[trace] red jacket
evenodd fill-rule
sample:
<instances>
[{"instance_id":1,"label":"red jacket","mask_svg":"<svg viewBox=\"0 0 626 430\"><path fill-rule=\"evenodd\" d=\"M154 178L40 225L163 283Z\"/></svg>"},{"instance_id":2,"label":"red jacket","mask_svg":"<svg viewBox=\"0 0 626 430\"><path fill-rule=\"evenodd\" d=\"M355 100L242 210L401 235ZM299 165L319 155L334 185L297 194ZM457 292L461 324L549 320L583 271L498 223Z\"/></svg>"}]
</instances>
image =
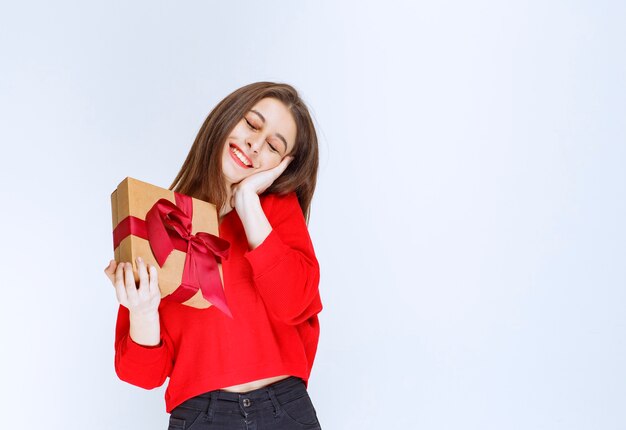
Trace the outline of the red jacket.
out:
<instances>
[{"instance_id":1,"label":"red jacket","mask_svg":"<svg viewBox=\"0 0 626 430\"><path fill-rule=\"evenodd\" d=\"M213 306L201 310L163 299L159 305L161 342L158 346L150 347L137 344L129 337L129 310L120 304L117 317L115 343L115 370L121 380L146 389L162 386L166 378L170 378L165 394L166 409L168 413L185 400L205 392L254 380L286 374L301 377L307 386L317 348L319 336L318 313L323 309L318 288L320 275L319 266L296 194L293 192L285 196L270 194L260 196L261 206L273 229L266 239L254 249L250 251L242 223L234 209L226 215L219 227L219 235L231 243L229 259L222 261L224 287L227 303L233 315L231 319Z\"/></svg>"}]
</instances>

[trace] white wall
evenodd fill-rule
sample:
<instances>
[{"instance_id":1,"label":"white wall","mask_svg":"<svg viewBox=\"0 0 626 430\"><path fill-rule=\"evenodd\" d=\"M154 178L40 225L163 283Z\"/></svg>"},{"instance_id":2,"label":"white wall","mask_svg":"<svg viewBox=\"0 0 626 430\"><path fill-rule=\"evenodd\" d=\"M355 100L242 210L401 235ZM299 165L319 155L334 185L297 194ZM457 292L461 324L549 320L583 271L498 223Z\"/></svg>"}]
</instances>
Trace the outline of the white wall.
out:
<instances>
[{"instance_id":1,"label":"white wall","mask_svg":"<svg viewBox=\"0 0 626 430\"><path fill-rule=\"evenodd\" d=\"M259 79L289 82L299 89L316 117L321 147L321 169L309 228L322 268L322 334L309 388L324 429L625 429L626 292L626 108L625 3L600 1L463 2L266 1L262 2L13 2L0 5L0 114L2 225L0 327L3 372L0 406L3 421L20 428L91 429L166 428L164 386L149 392L117 380L113 365L113 342L117 300L103 269L112 255L109 195L120 180L129 175L167 188L179 169L202 122L215 103L236 88Z\"/></svg>"}]
</instances>

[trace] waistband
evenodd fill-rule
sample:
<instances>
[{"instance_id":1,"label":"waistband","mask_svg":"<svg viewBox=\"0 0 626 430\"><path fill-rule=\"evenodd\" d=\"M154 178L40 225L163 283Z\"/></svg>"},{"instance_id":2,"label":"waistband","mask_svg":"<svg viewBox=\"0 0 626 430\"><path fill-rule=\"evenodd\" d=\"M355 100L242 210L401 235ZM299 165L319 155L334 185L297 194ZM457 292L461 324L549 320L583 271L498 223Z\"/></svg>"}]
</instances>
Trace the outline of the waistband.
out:
<instances>
[{"instance_id":1,"label":"waistband","mask_svg":"<svg viewBox=\"0 0 626 430\"><path fill-rule=\"evenodd\" d=\"M296 386L300 384L305 385L300 377L290 376L284 379L260 388L246 392L241 392L241 393L225 391L220 389L214 390L217 394L216 398L219 399L237 402L243 397L260 400L268 398L267 392L270 387L277 396L292 390ZM211 392L206 392L197 397L206 398L211 398Z\"/></svg>"},{"instance_id":2,"label":"waistband","mask_svg":"<svg viewBox=\"0 0 626 430\"><path fill-rule=\"evenodd\" d=\"M246 392L230 392L219 389L206 392L191 398L174 408L173 413L177 409L190 409L200 413L204 412L205 419L210 421L216 411L240 413L244 416L256 410L272 408L276 417L279 412L283 403L307 394L306 386L300 377L290 376L284 379L260 388ZM202 416L195 414L196 418Z\"/></svg>"},{"instance_id":3,"label":"waistband","mask_svg":"<svg viewBox=\"0 0 626 430\"><path fill-rule=\"evenodd\" d=\"M305 384L300 377L290 376L284 379L260 388L246 392L231 392L218 389L207 392L188 399L174 409L181 407L201 411L208 411L210 416L215 410L228 411L248 410L252 409L272 407L277 411L279 403L302 395L306 390Z\"/></svg>"}]
</instances>

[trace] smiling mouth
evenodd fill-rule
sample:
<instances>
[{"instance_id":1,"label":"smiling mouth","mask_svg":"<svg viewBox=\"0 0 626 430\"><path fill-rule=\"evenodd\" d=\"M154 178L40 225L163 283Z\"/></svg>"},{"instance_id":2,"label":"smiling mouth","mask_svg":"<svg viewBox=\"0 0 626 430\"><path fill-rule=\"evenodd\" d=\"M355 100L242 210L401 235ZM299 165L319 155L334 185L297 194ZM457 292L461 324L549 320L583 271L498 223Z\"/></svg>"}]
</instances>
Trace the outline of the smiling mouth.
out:
<instances>
[{"instance_id":1,"label":"smiling mouth","mask_svg":"<svg viewBox=\"0 0 626 430\"><path fill-rule=\"evenodd\" d=\"M236 161L242 166L246 168L252 168L252 164L250 160L235 146L232 144L230 144L230 151L229 151L235 160Z\"/></svg>"}]
</instances>

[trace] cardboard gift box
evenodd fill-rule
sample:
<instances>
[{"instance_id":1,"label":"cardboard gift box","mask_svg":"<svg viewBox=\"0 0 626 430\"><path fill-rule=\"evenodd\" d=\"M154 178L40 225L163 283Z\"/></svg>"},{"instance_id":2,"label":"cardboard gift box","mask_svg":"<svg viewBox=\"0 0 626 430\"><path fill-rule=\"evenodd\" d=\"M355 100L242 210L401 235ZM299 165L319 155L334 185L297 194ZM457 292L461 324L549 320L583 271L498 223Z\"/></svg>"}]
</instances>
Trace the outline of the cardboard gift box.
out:
<instances>
[{"instance_id":1,"label":"cardboard gift box","mask_svg":"<svg viewBox=\"0 0 626 430\"><path fill-rule=\"evenodd\" d=\"M111 195L113 242L116 262L132 262L135 283L139 284L136 256L140 256L146 265L151 264L157 268L159 286L163 300L170 300L196 308L204 309L213 305L232 318L224 296L221 260L228 258L230 243L219 237L217 209L214 204L150 184L127 176Z\"/></svg>"}]
</instances>

